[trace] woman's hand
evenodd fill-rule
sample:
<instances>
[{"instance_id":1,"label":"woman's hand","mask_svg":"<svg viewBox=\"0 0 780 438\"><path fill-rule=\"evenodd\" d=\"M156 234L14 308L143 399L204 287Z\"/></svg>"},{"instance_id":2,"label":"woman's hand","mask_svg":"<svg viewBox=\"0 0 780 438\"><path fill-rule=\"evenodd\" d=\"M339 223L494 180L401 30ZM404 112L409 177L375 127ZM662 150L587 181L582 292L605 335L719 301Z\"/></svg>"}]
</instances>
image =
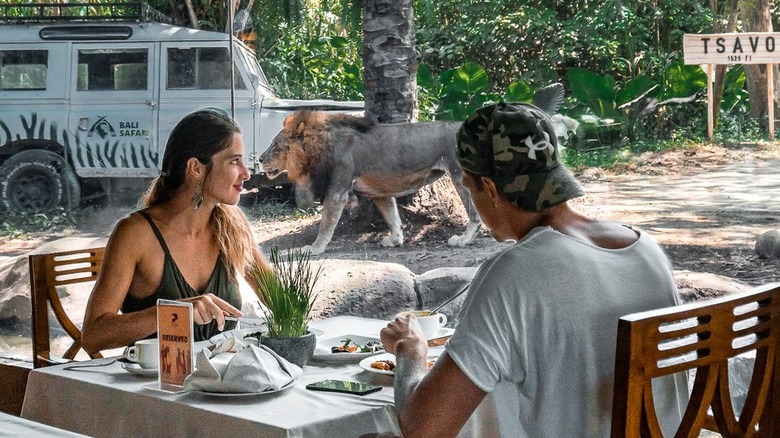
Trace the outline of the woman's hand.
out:
<instances>
[{"instance_id":1,"label":"woman's hand","mask_svg":"<svg viewBox=\"0 0 780 438\"><path fill-rule=\"evenodd\" d=\"M225 323L225 316L230 316L239 317L243 316L242 312L227 302L216 296L210 293L194 297L182 299L181 301L193 303L193 315L195 324L204 325L216 319L218 330L223 331Z\"/></svg>"}]
</instances>

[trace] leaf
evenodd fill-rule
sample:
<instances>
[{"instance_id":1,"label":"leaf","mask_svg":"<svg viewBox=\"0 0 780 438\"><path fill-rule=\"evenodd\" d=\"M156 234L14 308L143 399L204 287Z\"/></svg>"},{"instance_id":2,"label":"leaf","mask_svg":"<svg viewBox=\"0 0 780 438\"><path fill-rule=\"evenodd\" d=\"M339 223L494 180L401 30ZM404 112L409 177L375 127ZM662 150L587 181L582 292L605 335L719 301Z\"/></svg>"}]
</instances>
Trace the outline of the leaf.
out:
<instances>
[{"instance_id":1,"label":"leaf","mask_svg":"<svg viewBox=\"0 0 780 438\"><path fill-rule=\"evenodd\" d=\"M583 69L577 68L569 68L567 75L570 84L573 97L586 104L598 117L619 117L619 114L615 108L615 97L616 93L615 84L615 80L609 75L600 76Z\"/></svg>"},{"instance_id":2,"label":"leaf","mask_svg":"<svg viewBox=\"0 0 780 438\"><path fill-rule=\"evenodd\" d=\"M522 81L518 82L514 82L508 86L503 99L507 102L518 102L531 103L533 99L534 94L528 85Z\"/></svg>"},{"instance_id":3,"label":"leaf","mask_svg":"<svg viewBox=\"0 0 780 438\"><path fill-rule=\"evenodd\" d=\"M676 63L671 65L667 71L667 86L664 95L664 99L690 96L707 87L707 74L697 65L685 65L680 63Z\"/></svg>"},{"instance_id":4,"label":"leaf","mask_svg":"<svg viewBox=\"0 0 780 438\"><path fill-rule=\"evenodd\" d=\"M616 102L618 106L622 105L633 100L647 92L651 88L656 85L650 77L646 75L640 75L633 79L628 81L618 93L617 92Z\"/></svg>"},{"instance_id":5,"label":"leaf","mask_svg":"<svg viewBox=\"0 0 780 438\"><path fill-rule=\"evenodd\" d=\"M487 74L481 66L472 62L467 62L456 69L452 84L455 89L466 93L472 95L484 90L488 87L489 83Z\"/></svg>"},{"instance_id":6,"label":"leaf","mask_svg":"<svg viewBox=\"0 0 780 438\"><path fill-rule=\"evenodd\" d=\"M349 39L348 39L344 37L336 36L330 38L330 43L331 47L338 48L336 49L344 48L349 46Z\"/></svg>"}]
</instances>

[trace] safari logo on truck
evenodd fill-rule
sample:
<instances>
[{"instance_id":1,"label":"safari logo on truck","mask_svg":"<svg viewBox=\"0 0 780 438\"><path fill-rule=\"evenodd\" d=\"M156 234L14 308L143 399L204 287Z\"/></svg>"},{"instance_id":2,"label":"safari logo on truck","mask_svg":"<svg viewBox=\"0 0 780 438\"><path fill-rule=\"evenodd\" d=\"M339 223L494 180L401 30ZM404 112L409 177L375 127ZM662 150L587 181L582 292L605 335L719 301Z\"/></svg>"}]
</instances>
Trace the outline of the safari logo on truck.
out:
<instances>
[{"instance_id":1,"label":"safari logo on truck","mask_svg":"<svg viewBox=\"0 0 780 438\"><path fill-rule=\"evenodd\" d=\"M116 132L114 128L109 121L105 120L107 116L102 116L91 127L88 132L87 137L93 137L96 132L100 138L104 139L110 135L112 138L117 136Z\"/></svg>"}]
</instances>

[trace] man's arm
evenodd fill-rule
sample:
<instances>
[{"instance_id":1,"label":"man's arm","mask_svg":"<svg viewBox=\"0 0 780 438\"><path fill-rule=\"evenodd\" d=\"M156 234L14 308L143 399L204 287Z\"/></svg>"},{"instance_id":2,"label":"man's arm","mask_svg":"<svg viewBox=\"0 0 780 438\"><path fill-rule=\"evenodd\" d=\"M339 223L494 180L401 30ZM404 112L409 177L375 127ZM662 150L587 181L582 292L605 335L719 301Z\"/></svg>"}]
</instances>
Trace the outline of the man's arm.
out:
<instances>
[{"instance_id":1,"label":"man's arm","mask_svg":"<svg viewBox=\"0 0 780 438\"><path fill-rule=\"evenodd\" d=\"M477 387L462 371L446 352L439 358L432 370L428 372L426 358L428 349L425 341L422 337L416 320L412 317L398 318L381 331L381 336L386 350L396 355L396 365L394 386L396 407L400 427L404 438L423 437L455 437L471 415L487 394Z\"/></svg>"}]
</instances>

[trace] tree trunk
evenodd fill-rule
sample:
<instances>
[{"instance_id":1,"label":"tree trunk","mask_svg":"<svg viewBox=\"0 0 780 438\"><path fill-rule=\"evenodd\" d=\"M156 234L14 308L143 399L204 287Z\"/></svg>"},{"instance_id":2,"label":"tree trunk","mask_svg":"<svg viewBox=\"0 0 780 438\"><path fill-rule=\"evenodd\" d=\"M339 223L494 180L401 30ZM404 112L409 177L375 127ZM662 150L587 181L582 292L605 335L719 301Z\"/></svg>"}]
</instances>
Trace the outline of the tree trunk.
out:
<instances>
[{"instance_id":1,"label":"tree trunk","mask_svg":"<svg viewBox=\"0 0 780 438\"><path fill-rule=\"evenodd\" d=\"M724 15L728 14L728 19L724 26L718 16L717 9L717 2L714 0L710 1L713 14L713 33L728 33L736 31L739 8L739 0L731 0L727 10L723 11ZM713 101L712 113L714 126L717 126L721 102L725 84L724 81L728 65L719 64L714 66L714 81L712 85Z\"/></svg>"},{"instance_id":2,"label":"tree trunk","mask_svg":"<svg viewBox=\"0 0 780 438\"><path fill-rule=\"evenodd\" d=\"M363 55L365 92L365 109L367 114L377 119L381 123L398 123L416 120L416 73L420 58L414 47L413 16L413 0L364 0L364 28Z\"/></svg>"},{"instance_id":3,"label":"tree trunk","mask_svg":"<svg viewBox=\"0 0 780 438\"><path fill-rule=\"evenodd\" d=\"M768 126L767 98L768 99L767 69L765 64L745 65L746 82L750 98L750 116L759 119L759 125L766 130ZM741 0L741 14L748 32L773 32L771 17L769 0ZM780 76L777 64L773 64L774 90L778 90L780 83ZM778 96L775 95L774 108L777 113Z\"/></svg>"}]
</instances>

